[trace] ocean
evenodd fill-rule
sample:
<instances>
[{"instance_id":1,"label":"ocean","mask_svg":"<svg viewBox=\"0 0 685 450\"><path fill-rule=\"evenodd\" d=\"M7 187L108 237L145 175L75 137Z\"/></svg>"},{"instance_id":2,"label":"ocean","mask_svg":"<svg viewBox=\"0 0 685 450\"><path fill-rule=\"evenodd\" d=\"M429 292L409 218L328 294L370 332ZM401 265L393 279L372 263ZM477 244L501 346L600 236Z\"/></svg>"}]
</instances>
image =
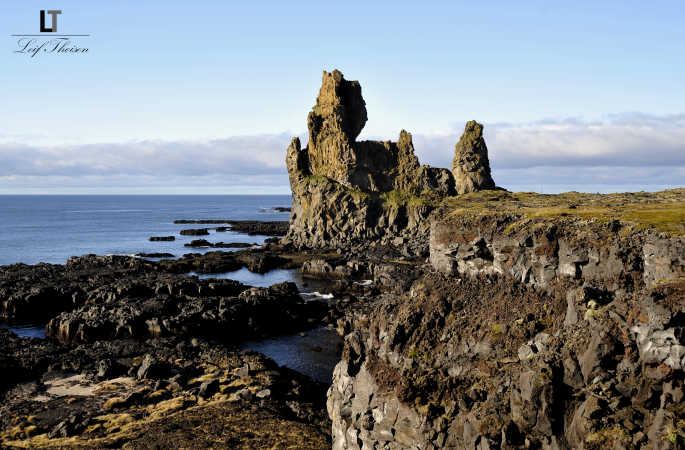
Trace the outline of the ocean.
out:
<instances>
[{"instance_id":1,"label":"ocean","mask_svg":"<svg viewBox=\"0 0 685 450\"><path fill-rule=\"evenodd\" d=\"M211 242L242 242L262 244L267 236L251 236L231 231L218 233L210 229L210 236L180 236L181 229L212 227L220 225L173 224L176 219L210 219L284 221L289 219L289 212L275 212L274 207L290 207L292 199L289 195L251 196L60 196L0 196L0 266L17 263L35 264L41 262L63 264L71 257L90 253L105 254L170 253L178 257L186 253L199 253L218 249L187 248L183 245L194 239L206 239ZM278 364L287 366L322 382L330 383L333 369L339 357L336 351L342 341L335 332L324 328L309 330L304 336L297 334L275 337L242 343L239 347L258 351L274 359ZM204 274L199 277L230 278L252 286L264 287L291 280L297 284L304 298L329 298L318 293L325 289L326 283L303 279L298 269L277 269L264 274L253 273L244 268L236 271L220 274ZM0 323L0 327L8 327L20 336L45 338L45 323L7 324ZM174 235L177 240L169 242L151 242L148 237Z\"/></svg>"},{"instance_id":2,"label":"ocean","mask_svg":"<svg viewBox=\"0 0 685 450\"><path fill-rule=\"evenodd\" d=\"M210 227L218 225L173 224L175 219L214 219L280 221L289 220L289 213L273 211L273 207L288 207L292 204L290 195L250 196L233 195L229 196L111 196L47 195L43 196L0 196L0 266L20 262L31 264L42 262L64 264L69 257L92 253L99 254L130 254L160 252L171 253L178 257L186 253L208 251L213 249L192 249L182 245L194 239L205 238L209 241L263 243L265 236L253 236L232 232L216 233L211 229L208 237L179 236L180 229ZM174 235L177 240L170 242L150 242L148 237Z\"/></svg>"}]
</instances>

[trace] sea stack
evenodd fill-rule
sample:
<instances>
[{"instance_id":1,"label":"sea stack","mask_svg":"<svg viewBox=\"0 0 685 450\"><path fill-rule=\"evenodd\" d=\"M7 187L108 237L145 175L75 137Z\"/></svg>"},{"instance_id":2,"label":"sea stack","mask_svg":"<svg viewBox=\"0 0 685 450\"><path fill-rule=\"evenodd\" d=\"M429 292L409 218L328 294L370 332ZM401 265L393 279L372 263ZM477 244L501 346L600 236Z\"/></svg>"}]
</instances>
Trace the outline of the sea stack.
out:
<instances>
[{"instance_id":1,"label":"sea stack","mask_svg":"<svg viewBox=\"0 0 685 450\"><path fill-rule=\"evenodd\" d=\"M427 252L427 239L417 239L422 235L427 236L429 225L427 218L438 199L455 194L453 177L450 170L421 165L415 153L411 133L400 130L398 141L356 140L367 121L367 112L359 81L346 80L340 71L323 72L321 87L315 104L307 119L309 142L302 147L299 138L294 138L287 150L286 161L293 197L289 231L285 241L300 247L339 247L360 246L373 239L380 239L382 246L399 237L403 251L408 252L410 241L422 246L421 254Z\"/></svg>"},{"instance_id":2,"label":"sea stack","mask_svg":"<svg viewBox=\"0 0 685 450\"><path fill-rule=\"evenodd\" d=\"M464 194L481 190L494 189L496 186L491 176L491 172L489 163L487 146L483 137L483 125L473 120L467 123L464 132L456 145L454 159L452 165L452 173L454 177L456 190L458 194Z\"/></svg>"},{"instance_id":3,"label":"sea stack","mask_svg":"<svg viewBox=\"0 0 685 450\"><path fill-rule=\"evenodd\" d=\"M353 148L355 139L359 135L367 120L367 113L359 82L345 80L340 71L336 70L332 72L323 72L322 83L315 105L308 116L309 142L308 146L309 154L309 162L313 173L337 180L346 185L350 185L350 168L357 165L357 155Z\"/></svg>"}]
</instances>

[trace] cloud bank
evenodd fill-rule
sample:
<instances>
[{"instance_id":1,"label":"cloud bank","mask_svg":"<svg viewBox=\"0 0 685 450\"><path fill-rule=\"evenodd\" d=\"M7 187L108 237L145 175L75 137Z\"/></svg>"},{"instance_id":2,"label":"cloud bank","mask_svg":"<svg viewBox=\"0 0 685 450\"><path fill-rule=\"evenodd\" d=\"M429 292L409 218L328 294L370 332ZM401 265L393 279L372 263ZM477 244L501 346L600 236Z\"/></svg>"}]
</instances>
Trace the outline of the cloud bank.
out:
<instances>
[{"instance_id":1,"label":"cloud bank","mask_svg":"<svg viewBox=\"0 0 685 450\"><path fill-rule=\"evenodd\" d=\"M267 135L238 136L206 141L139 141L122 143L48 146L27 144L13 139L0 140L0 193L189 193L289 193L284 160L291 133ZM597 121L585 121L580 119L546 120L530 123L485 123L485 135L495 182L508 189L559 192L568 190L595 191L653 190L685 185L685 115L659 116L632 113L612 115ZM453 132L441 134L413 134L416 151L422 163L443 167L450 167L455 144L463 128L463 124L455 124Z\"/></svg>"}]
</instances>

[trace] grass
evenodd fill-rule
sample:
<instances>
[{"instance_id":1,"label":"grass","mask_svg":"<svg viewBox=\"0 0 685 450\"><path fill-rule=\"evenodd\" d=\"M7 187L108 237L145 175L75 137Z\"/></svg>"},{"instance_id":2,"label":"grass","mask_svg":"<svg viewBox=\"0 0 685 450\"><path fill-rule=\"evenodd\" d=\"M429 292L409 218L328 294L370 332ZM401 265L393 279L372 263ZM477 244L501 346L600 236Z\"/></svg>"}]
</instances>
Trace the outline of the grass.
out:
<instances>
[{"instance_id":1,"label":"grass","mask_svg":"<svg viewBox=\"0 0 685 450\"><path fill-rule=\"evenodd\" d=\"M449 218L465 215L488 215L500 213L512 213L520 215L522 219L573 217L604 222L618 220L630 224L637 230L649 228L675 235L685 235L685 188L649 193L590 194L574 192L552 195L526 192L518 193L511 193L504 191L482 191L445 199L444 203L449 209ZM508 226L507 232L514 232L524 223L514 222Z\"/></svg>"},{"instance_id":2,"label":"grass","mask_svg":"<svg viewBox=\"0 0 685 450\"><path fill-rule=\"evenodd\" d=\"M384 207L392 207L396 208L402 206L412 207L429 206L439 206L443 199L434 191L424 191L419 195L415 195L407 191L401 190L393 190L379 194L378 197Z\"/></svg>"},{"instance_id":3,"label":"grass","mask_svg":"<svg viewBox=\"0 0 685 450\"><path fill-rule=\"evenodd\" d=\"M330 180L326 177L321 175L308 175L305 179L306 183L311 184L316 184L326 182L326 183Z\"/></svg>"},{"instance_id":4,"label":"grass","mask_svg":"<svg viewBox=\"0 0 685 450\"><path fill-rule=\"evenodd\" d=\"M676 235L685 235L685 188L650 193L646 192L599 194L568 192L560 194L542 194L531 192L521 192L513 193L502 190L481 191L462 195L443 198L436 191L423 191L418 196L408 191L398 189L382 193L370 193L355 189L350 189L339 186L357 202L364 201L379 201L384 208L415 207L427 206L434 207L445 207L448 211L448 218L469 215L517 214L521 218L507 227L507 233L513 233L525 225L526 219L573 217L604 222L618 220L632 225L634 230L651 229ZM309 175L306 179L307 183L326 183L332 181L323 176Z\"/></svg>"}]
</instances>

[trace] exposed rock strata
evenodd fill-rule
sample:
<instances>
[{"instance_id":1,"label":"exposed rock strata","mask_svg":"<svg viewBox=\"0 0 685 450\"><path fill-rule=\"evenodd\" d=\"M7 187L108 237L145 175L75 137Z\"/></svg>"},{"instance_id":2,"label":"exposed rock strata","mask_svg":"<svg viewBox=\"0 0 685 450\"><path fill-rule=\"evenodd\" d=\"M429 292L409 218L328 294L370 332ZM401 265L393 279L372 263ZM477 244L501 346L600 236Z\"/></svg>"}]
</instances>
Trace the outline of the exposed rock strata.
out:
<instances>
[{"instance_id":1,"label":"exposed rock strata","mask_svg":"<svg viewBox=\"0 0 685 450\"><path fill-rule=\"evenodd\" d=\"M638 448L669 448L685 439L679 424L685 419L684 400L685 336L685 239L649 231L634 231L619 224L570 218L521 220L517 215L467 213L433 221L431 232L431 264L438 272L419 277L402 296L386 296L365 314L350 316L343 359L337 366L328 401L335 449L384 448Z\"/></svg>"}]
</instances>

